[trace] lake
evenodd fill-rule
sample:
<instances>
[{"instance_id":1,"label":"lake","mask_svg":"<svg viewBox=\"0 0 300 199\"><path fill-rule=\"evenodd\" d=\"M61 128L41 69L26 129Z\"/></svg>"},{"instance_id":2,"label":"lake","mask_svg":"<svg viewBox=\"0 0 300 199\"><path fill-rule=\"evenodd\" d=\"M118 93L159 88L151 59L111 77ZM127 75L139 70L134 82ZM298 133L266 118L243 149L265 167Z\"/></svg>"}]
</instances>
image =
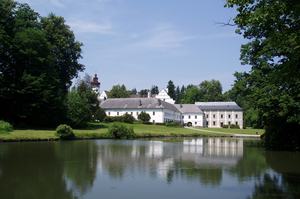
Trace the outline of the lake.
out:
<instances>
[{"instance_id":1,"label":"lake","mask_svg":"<svg viewBox=\"0 0 300 199\"><path fill-rule=\"evenodd\" d=\"M24 142L0 143L0 199L8 198L29 199L37 198L41 199L82 198L86 199L99 198L141 198L145 199L150 198L158 199L163 198L219 198L223 199L244 198L300 198L300 153L284 151L272 151L259 147L259 139L213 138L165 138L161 139L115 140L88 140L45 142Z\"/></svg>"}]
</instances>

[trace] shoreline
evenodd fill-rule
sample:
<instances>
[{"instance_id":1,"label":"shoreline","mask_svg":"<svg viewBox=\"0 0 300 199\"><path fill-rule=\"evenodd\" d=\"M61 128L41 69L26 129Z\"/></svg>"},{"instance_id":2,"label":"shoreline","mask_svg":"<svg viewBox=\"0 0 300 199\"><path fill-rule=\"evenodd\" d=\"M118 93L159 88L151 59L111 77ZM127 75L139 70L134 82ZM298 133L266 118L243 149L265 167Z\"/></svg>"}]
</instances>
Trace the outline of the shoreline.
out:
<instances>
[{"instance_id":1,"label":"shoreline","mask_svg":"<svg viewBox=\"0 0 300 199\"><path fill-rule=\"evenodd\" d=\"M178 135L179 136L174 135L170 135L160 136L162 135L157 136L153 135L149 136L149 135L142 136L138 136L135 138L133 139L146 138L187 138L196 137L194 138L201 137L211 137L238 138L253 138L260 139L260 135L250 135L236 134L234 135L201 135L197 136L193 135L188 135L184 136ZM113 137L75 137L77 138L68 139L64 140L59 138L42 138L30 139L26 138L16 139L0 139L0 143L3 142L29 142L48 141L68 141L81 140L100 139L116 139Z\"/></svg>"}]
</instances>

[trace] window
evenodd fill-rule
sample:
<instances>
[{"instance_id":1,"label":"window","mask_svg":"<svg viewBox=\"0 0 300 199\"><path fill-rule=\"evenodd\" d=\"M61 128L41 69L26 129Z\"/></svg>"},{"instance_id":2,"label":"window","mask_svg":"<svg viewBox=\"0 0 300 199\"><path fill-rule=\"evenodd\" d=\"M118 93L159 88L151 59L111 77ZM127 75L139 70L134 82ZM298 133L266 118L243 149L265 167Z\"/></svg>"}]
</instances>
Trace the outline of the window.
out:
<instances>
[{"instance_id":1,"label":"window","mask_svg":"<svg viewBox=\"0 0 300 199\"><path fill-rule=\"evenodd\" d=\"M236 125L238 125L238 122L236 122Z\"/></svg>"},{"instance_id":2,"label":"window","mask_svg":"<svg viewBox=\"0 0 300 199\"><path fill-rule=\"evenodd\" d=\"M190 115L189 114L188 119L190 119Z\"/></svg>"},{"instance_id":3,"label":"window","mask_svg":"<svg viewBox=\"0 0 300 199\"><path fill-rule=\"evenodd\" d=\"M206 115L206 118L209 118L209 115Z\"/></svg>"},{"instance_id":4,"label":"window","mask_svg":"<svg viewBox=\"0 0 300 199\"><path fill-rule=\"evenodd\" d=\"M207 127L209 125L209 121L207 121L206 124Z\"/></svg>"},{"instance_id":5,"label":"window","mask_svg":"<svg viewBox=\"0 0 300 199\"><path fill-rule=\"evenodd\" d=\"M220 127L223 127L223 122L221 122L220 125Z\"/></svg>"},{"instance_id":6,"label":"window","mask_svg":"<svg viewBox=\"0 0 300 199\"><path fill-rule=\"evenodd\" d=\"M223 114L221 114L221 118L223 118Z\"/></svg>"},{"instance_id":7,"label":"window","mask_svg":"<svg viewBox=\"0 0 300 199\"><path fill-rule=\"evenodd\" d=\"M119 112L117 112L118 117L119 116Z\"/></svg>"},{"instance_id":8,"label":"window","mask_svg":"<svg viewBox=\"0 0 300 199\"><path fill-rule=\"evenodd\" d=\"M109 117L110 116L110 112L108 112Z\"/></svg>"},{"instance_id":9,"label":"window","mask_svg":"<svg viewBox=\"0 0 300 199\"><path fill-rule=\"evenodd\" d=\"M155 115L155 111L153 111L153 115Z\"/></svg>"},{"instance_id":10,"label":"window","mask_svg":"<svg viewBox=\"0 0 300 199\"><path fill-rule=\"evenodd\" d=\"M136 114L137 115L139 115L137 111Z\"/></svg>"},{"instance_id":11,"label":"window","mask_svg":"<svg viewBox=\"0 0 300 199\"><path fill-rule=\"evenodd\" d=\"M235 118L238 118L238 114L237 115L236 113Z\"/></svg>"},{"instance_id":12,"label":"window","mask_svg":"<svg viewBox=\"0 0 300 199\"><path fill-rule=\"evenodd\" d=\"M195 116L195 119L197 119L197 116Z\"/></svg>"},{"instance_id":13,"label":"window","mask_svg":"<svg viewBox=\"0 0 300 199\"><path fill-rule=\"evenodd\" d=\"M228 123L229 127L231 123L229 121Z\"/></svg>"},{"instance_id":14,"label":"window","mask_svg":"<svg viewBox=\"0 0 300 199\"><path fill-rule=\"evenodd\" d=\"M125 113L128 114L128 112Z\"/></svg>"},{"instance_id":15,"label":"window","mask_svg":"<svg viewBox=\"0 0 300 199\"><path fill-rule=\"evenodd\" d=\"M133 112L131 112L131 115L133 115Z\"/></svg>"},{"instance_id":16,"label":"window","mask_svg":"<svg viewBox=\"0 0 300 199\"><path fill-rule=\"evenodd\" d=\"M213 118L215 118L215 114L214 113Z\"/></svg>"},{"instance_id":17,"label":"window","mask_svg":"<svg viewBox=\"0 0 300 199\"><path fill-rule=\"evenodd\" d=\"M228 118L231 118L231 115L229 113Z\"/></svg>"},{"instance_id":18,"label":"window","mask_svg":"<svg viewBox=\"0 0 300 199\"><path fill-rule=\"evenodd\" d=\"M184 116L182 116L182 119L184 119Z\"/></svg>"},{"instance_id":19,"label":"window","mask_svg":"<svg viewBox=\"0 0 300 199\"><path fill-rule=\"evenodd\" d=\"M197 122L195 122L195 125L197 125Z\"/></svg>"},{"instance_id":20,"label":"window","mask_svg":"<svg viewBox=\"0 0 300 199\"><path fill-rule=\"evenodd\" d=\"M215 126L215 121L213 121L213 126Z\"/></svg>"},{"instance_id":21,"label":"window","mask_svg":"<svg viewBox=\"0 0 300 199\"><path fill-rule=\"evenodd\" d=\"M153 123L155 123L155 120L153 120Z\"/></svg>"}]
</instances>

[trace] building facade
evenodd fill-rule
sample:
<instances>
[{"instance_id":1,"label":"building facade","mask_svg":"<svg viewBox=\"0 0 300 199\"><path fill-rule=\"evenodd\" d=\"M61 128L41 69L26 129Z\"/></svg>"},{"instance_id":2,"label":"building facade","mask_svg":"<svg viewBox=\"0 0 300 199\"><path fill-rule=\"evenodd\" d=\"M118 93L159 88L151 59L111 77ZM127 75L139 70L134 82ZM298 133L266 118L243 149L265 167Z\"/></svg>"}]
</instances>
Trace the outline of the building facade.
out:
<instances>
[{"instance_id":1,"label":"building facade","mask_svg":"<svg viewBox=\"0 0 300 199\"><path fill-rule=\"evenodd\" d=\"M243 109L240 107L234 102L197 102L195 103L198 107L198 108L202 110L204 114L203 125L205 127L209 127L222 128L224 124L225 125L229 125L233 124L235 125L239 125L242 130L243 126Z\"/></svg>"},{"instance_id":2,"label":"building facade","mask_svg":"<svg viewBox=\"0 0 300 199\"><path fill-rule=\"evenodd\" d=\"M102 99L100 106L105 112L107 116L121 116L127 113L127 114L131 115L138 120L138 116L142 111L148 113L151 117L150 122L155 123L162 123L172 121L179 122L183 125L202 127L206 127L221 128L225 125L232 125L230 124L238 125L243 129L243 109L238 106L235 102L197 102L194 104L175 104L173 99L168 95L164 89L154 97L149 93L148 98L118 98L108 99L105 91L102 93L100 98Z\"/></svg>"}]
</instances>

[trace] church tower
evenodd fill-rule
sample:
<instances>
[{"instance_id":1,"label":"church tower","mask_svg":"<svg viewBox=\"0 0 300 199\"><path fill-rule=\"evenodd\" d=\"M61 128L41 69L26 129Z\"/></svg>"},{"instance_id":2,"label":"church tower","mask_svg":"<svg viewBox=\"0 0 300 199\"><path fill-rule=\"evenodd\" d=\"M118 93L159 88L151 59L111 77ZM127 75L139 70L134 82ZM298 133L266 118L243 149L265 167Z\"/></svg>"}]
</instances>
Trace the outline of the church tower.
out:
<instances>
[{"instance_id":1,"label":"church tower","mask_svg":"<svg viewBox=\"0 0 300 199\"><path fill-rule=\"evenodd\" d=\"M93 77L93 82L91 82L92 86L92 90L97 93L99 94L100 88L100 82L98 82L98 78L96 73L94 79Z\"/></svg>"}]
</instances>

